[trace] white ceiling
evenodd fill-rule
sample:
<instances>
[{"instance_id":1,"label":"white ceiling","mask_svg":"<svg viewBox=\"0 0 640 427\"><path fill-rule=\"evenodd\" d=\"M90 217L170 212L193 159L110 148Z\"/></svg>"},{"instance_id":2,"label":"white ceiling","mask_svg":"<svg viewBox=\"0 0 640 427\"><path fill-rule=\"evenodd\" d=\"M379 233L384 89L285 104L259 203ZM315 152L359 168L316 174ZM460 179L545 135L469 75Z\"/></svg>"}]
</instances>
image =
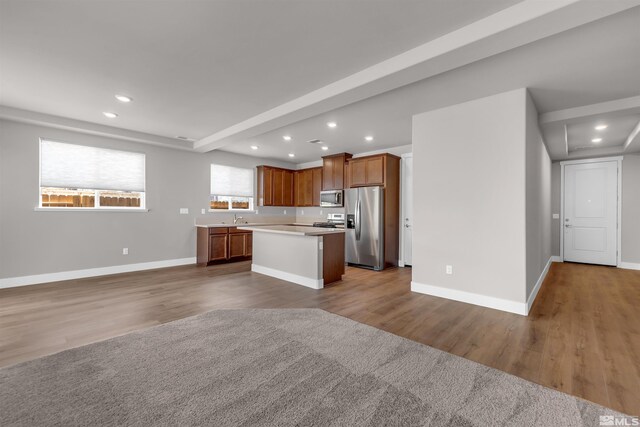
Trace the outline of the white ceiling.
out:
<instances>
[{"instance_id":1,"label":"white ceiling","mask_svg":"<svg viewBox=\"0 0 640 427\"><path fill-rule=\"evenodd\" d=\"M606 117L602 116L597 119L589 118L573 123L567 125L567 135L568 149L569 153L580 150L606 147L608 148L617 147L622 149L628 137L636 126L640 121L640 114ZM607 129L599 130L595 129L599 125L607 125ZM601 139L601 142L593 142L594 139Z\"/></svg>"},{"instance_id":2,"label":"white ceiling","mask_svg":"<svg viewBox=\"0 0 640 427\"><path fill-rule=\"evenodd\" d=\"M0 49L1 61L0 105L127 129L172 138L179 135L199 139L315 89L454 30L514 4L520 0L367 0L276 0L156 1L136 0L118 1L96 0L1 0L0 5ZM124 105L113 99L116 92L133 96L134 102ZM102 111L114 111L120 115L114 120L104 118Z\"/></svg>"},{"instance_id":3,"label":"white ceiling","mask_svg":"<svg viewBox=\"0 0 640 427\"><path fill-rule=\"evenodd\" d=\"M640 95L640 55L636 54L640 39L640 0L562 0L541 2L533 0L367 0L271 0L163 1L1 0L0 9L0 117L186 149L193 145L174 138L179 134L199 140L194 146L201 152L222 145L226 151L290 161L287 153L295 153L295 162L315 161L322 155L346 150L355 154L411 143L411 115L521 87L529 88L541 113ZM545 138L553 159L567 158L564 136L564 123L579 133L580 118L543 124ZM381 73L366 86L342 87L342 97L304 105L297 101L371 70ZM640 113L634 110L584 117L584 122ZM618 142L631 124L617 122L609 130ZM133 96L134 102L122 105L113 98L117 92ZM270 114L285 105L297 105L297 112ZM324 141L328 151L304 142L315 137ZM120 116L113 121L102 116L103 111L116 111ZM405 66L385 75L385 70L404 61ZM640 150L637 138L626 151ZM339 123L335 130L325 126L328 120ZM219 143L197 145L212 137ZM281 138L286 133L294 138L288 143ZM605 143L621 147L612 137ZM366 134L375 137L370 143L364 140Z\"/></svg>"},{"instance_id":4,"label":"white ceiling","mask_svg":"<svg viewBox=\"0 0 640 427\"><path fill-rule=\"evenodd\" d=\"M411 144L411 115L521 87L529 87L540 114L595 103L640 95L640 56L637 51L640 44L640 6L603 19L530 44L365 100L250 138L224 146L224 151L281 159L287 159L288 152L294 152L296 161L305 162L314 160L323 155L345 151L355 154L382 148ZM554 161L565 158L564 128L560 139L555 126L552 135L545 126L545 138ZM319 146L304 142L314 138L322 139L330 147L330 151L321 151ZM624 133L628 128L628 123L621 127L613 122L608 132ZM331 129L326 126L327 121L337 121L338 127ZM628 148L627 152L640 151L639 143ZM295 138L290 142L285 142L281 137L286 134ZM363 138L369 134L376 138L368 144ZM255 151L249 148L254 144L261 147ZM599 117L590 117L593 122Z\"/></svg>"}]
</instances>

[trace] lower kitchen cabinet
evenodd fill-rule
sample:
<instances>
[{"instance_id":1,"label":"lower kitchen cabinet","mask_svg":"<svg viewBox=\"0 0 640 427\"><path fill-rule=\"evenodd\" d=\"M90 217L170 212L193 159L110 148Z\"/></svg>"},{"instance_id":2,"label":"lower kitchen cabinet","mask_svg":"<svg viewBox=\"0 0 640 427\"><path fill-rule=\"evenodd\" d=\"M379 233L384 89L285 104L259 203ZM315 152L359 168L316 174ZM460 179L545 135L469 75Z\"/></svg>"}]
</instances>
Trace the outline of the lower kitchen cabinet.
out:
<instances>
[{"instance_id":1,"label":"lower kitchen cabinet","mask_svg":"<svg viewBox=\"0 0 640 427\"><path fill-rule=\"evenodd\" d=\"M204 265L222 263L251 259L252 253L252 231L239 230L235 227L197 227L197 264Z\"/></svg>"}]
</instances>

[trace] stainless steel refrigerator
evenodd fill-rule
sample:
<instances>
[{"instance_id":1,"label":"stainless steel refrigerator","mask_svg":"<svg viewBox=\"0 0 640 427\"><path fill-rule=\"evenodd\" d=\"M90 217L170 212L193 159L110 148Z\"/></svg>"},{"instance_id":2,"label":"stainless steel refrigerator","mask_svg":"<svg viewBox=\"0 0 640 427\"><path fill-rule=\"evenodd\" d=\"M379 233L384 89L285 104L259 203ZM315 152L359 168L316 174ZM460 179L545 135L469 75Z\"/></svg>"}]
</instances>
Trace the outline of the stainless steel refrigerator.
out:
<instances>
[{"instance_id":1,"label":"stainless steel refrigerator","mask_svg":"<svg viewBox=\"0 0 640 427\"><path fill-rule=\"evenodd\" d=\"M383 269L385 260L384 251L384 187L374 186L370 187L353 188L345 190L345 207L346 221L345 225L346 259L347 264L368 267L378 271Z\"/></svg>"}]
</instances>

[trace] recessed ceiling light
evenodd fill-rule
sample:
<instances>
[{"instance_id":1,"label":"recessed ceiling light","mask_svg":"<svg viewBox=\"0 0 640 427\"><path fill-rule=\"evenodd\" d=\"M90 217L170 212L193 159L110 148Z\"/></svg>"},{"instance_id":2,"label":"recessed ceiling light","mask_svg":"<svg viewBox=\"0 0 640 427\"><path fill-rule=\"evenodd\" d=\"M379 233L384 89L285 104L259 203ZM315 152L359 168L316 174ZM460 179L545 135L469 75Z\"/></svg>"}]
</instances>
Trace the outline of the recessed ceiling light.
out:
<instances>
[{"instance_id":1,"label":"recessed ceiling light","mask_svg":"<svg viewBox=\"0 0 640 427\"><path fill-rule=\"evenodd\" d=\"M599 131L602 130L606 129L609 126L605 124L601 125L595 126L595 129Z\"/></svg>"},{"instance_id":2,"label":"recessed ceiling light","mask_svg":"<svg viewBox=\"0 0 640 427\"><path fill-rule=\"evenodd\" d=\"M325 151L326 151L330 148L327 146L322 146L321 149Z\"/></svg>"},{"instance_id":3,"label":"recessed ceiling light","mask_svg":"<svg viewBox=\"0 0 640 427\"><path fill-rule=\"evenodd\" d=\"M133 100L131 97L124 95L115 95L115 98L119 101L124 103L128 103L132 101Z\"/></svg>"},{"instance_id":4,"label":"recessed ceiling light","mask_svg":"<svg viewBox=\"0 0 640 427\"><path fill-rule=\"evenodd\" d=\"M327 125L328 127L333 128L337 127L337 123L335 122L328 122Z\"/></svg>"},{"instance_id":5,"label":"recessed ceiling light","mask_svg":"<svg viewBox=\"0 0 640 427\"><path fill-rule=\"evenodd\" d=\"M115 118L119 116L115 113L111 112L103 112L104 116L105 116L109 118Z\"/></svg>"},{"instance_id":6,"label":"recessed ceiling light","mask_svg":"<svg viewBox=\"0 0 640 427\"><path fill-rule=\"evenodd\" d=\"M372 140L374 139L373 136L366 136L365 139L368 142L374 141Z\"/></svg>"},{"instance_id":7,"label":"recessed ceiling light","mask_svg":"<svg viewBox=\"0 0 640 427\"><path fill-rule=\"evenodd\" d=\"M257 150L259 147L256 145L252 145L249 147L253 150Z\"/></svg>"},{"instance_id":8,"label":"recessed ceiling light","mask_svg":"<svg viewBox=\"0 0 640 427\"><path fill-rule=\"evenodd\" d=\"M596 143L600 143L602 140L602 138L595 138L591 140L591 142Z\"/></svg>"},{"instance_id":9,"label":"recessed ceiling light","mask_svg":"<svg viewBox=\"0 0 640 427\"><path fill-rule=\"evenodd\" d=\"M295 155L294 153L289 153L288 156L292 158L296 156Z\"/></svg>"},{"instance_id":10,"label":"recessed ceiling light","mask_svg":"<svg viewBox=\"0 0 640 427\"><path fill-rule=\"evenodd\" d=\"M288 135L284 135L286 136L283 136L283 138L285 141L289 141L293 138L292 137Z\"/></svg>"}]
</instances>

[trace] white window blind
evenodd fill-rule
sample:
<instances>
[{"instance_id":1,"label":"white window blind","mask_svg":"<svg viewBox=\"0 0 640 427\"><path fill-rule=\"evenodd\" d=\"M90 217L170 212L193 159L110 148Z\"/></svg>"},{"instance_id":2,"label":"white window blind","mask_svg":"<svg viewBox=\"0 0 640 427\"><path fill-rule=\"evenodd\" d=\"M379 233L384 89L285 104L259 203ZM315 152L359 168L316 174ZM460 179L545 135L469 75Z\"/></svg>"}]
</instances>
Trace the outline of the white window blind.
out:
<instances>
[{"instance_id":1,"label":"white window blind","mask_svg":"<svg viewBox=\"0 0 640 427\"><path fill-rule=\"evenodd\" d=\"M41 177L41 186L46 187L73 188L101 190L145 192L145 158L144 154L42 140L41 145L41 163L40 167Z\"/></svg>"},{"instance_id":2,"label":"white window blind","mask_svg":"<svg viewBox=\"0 0 640 427\"><path fill-rule=\"evenodd\" d=\"M245 197L254 197L254 173L253 169L249 169L213 164L211 166L211 196L218 196Z\"/></svg>"}]
</instances>

